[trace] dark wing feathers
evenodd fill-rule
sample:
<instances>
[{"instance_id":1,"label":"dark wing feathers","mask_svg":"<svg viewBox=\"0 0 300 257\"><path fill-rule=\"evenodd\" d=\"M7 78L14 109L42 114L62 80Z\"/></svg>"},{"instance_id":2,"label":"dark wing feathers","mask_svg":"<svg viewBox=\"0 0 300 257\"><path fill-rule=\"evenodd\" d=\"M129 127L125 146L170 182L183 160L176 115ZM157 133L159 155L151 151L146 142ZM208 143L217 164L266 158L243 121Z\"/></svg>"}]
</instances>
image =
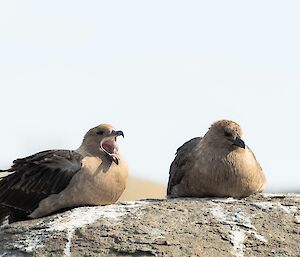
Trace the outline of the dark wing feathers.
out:
<instances>
[{"instance_id":1,"label":"dark wing feathers","mask_svg":"<svg viewBox=\"0 0 300 257\"><path fill-rule=\"evenodd\" d=\"M172 193L172 188L181 182L181 181L184 176L186 168L186 166L190 160L189 161L190 156L189 154L194 147L201 141L201 137L196 137L186 142L180 147L178 148L176 152L176 156L174 160L171 164L169 174L169 178L167 190L167 195L171 195Z\"/></svg>"},{"instance_id":2,"label":"dark wing feathers","mask_svg":"<svg viewBox=\"0 0 300 257\"><path fill-rule=\"evenodd\" d=\"M14 160L12 167L6 172L14 172L0 180L0 205L26 212L28 214L36 208L41 200L47 197L51 194L56 194L62 191L69 183L74 174L81 169L81 161L83 156L73 151L63 150L48 150L20 159Z\"/></svg>"}]
</instances>

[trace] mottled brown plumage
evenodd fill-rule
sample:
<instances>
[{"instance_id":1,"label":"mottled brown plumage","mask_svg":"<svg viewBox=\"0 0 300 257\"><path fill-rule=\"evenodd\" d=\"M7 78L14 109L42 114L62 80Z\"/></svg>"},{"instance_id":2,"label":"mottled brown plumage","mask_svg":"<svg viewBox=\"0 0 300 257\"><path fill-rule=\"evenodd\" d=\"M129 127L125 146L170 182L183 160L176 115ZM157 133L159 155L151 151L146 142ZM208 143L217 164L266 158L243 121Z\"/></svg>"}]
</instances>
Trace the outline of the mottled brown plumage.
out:
<instances>
[{"instance_id":1,"label":"mottled brown plumage","mask_svg":"<svg viewBox=\"0 0 300 257\"><path fill-rule=\"evenodd\" d=\"M11 168L5 171L12 173L0 180L0 221L8 214L10 222L31 218L35 218L47 215L63 209L86 205L104 205L116 202L121 195L125 188L127 179L127 167L126 163L120 154L116 142L116 138L121 135L123 136L123 132L114 130L112 126L106 124L102 124L92 129L87 132L80 147L76 150L51 150L45 151L20 159L15 160Z\"/></svg>"},{"instance_id":2,"label":"mottled brown plumage","mask_svg":"<svg viewBox=\"0 0 300 257\"><path fill-rule=\"evenodd\" d=\"M239 125L233 121L225 120L220 120L213 124L203 138L195 138L187 142L177 150L176 156L170 167L168 188L167 193L167 197L182 197L193 196L197 197L212 196L221 196L244 197L263 190L265 183L265 177L262 170L253 153L249 147L245 145L242 139L242 131Z\"/></svg>"}]
</instances>

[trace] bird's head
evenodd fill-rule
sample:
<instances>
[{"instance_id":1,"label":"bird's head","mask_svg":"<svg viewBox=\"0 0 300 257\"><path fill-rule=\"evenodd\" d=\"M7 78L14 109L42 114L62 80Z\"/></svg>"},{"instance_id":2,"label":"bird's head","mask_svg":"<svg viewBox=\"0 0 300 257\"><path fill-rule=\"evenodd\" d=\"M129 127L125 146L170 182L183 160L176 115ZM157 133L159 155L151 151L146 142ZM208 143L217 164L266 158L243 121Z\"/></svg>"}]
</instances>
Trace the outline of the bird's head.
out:
<instances>
[{"instance_id":1,"label":"bird's head","mask_svg":"<svg viewBox=\"0 0 300 257\"><path fill-rule=\"evenodd\" d=\"M244 150L246 146L243 140L241 139L242 135L242 130L240 126L235 122L230 120L221 120L212 124L205 136L208 140L216 146L225 148L230 149L243 148Z\"/></svg>"},{"instance_id":2,"label":"bird's head","mask_svg":"<svg viewBox=\"0 0 300 257\"><path fill-rule=\"evenodd\" d=\"M124 133L123 132L119 130L120 131L115 130L111 125L107 124L102 124L89 130L86 134L82 143L82 145L86 151L90 153L90 154L97 155L103 153L111 157L113 161L117 164L119 163L119 151L117 143L117 137L120 136L124 137Z\"/></svg>"}]
</instances>

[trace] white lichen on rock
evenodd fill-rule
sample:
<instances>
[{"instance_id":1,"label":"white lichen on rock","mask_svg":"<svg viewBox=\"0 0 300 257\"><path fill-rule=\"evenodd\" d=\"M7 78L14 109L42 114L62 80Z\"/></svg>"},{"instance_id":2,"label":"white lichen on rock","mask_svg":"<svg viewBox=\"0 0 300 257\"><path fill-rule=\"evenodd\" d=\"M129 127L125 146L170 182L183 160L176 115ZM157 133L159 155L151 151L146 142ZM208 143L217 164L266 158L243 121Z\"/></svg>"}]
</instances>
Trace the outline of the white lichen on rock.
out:
<instances>
[{"instance_id":1,"label":"white lichen on rock","mask_svg":"<svg viewBox=\"0 0 300 257\"><path fill-rule=\"evenodd\" d=\"M257 233L256 228L252 224L249 216L244 213L240 208L235 208L233 213L227 213L219 204L215 202L211 202L211 206L210 210L213 215L219 222L225 226L228 232L233 249L232 253L238 257L244 257L244 247L245 249L244 242L247 234L253 234L255 238L263 242L268 242L265 238Z\"/></svg>"},{"instance_id":2,"label":"white lichen on rock","mask_svg":"<svg viewBox=\"0 0 300 257\"><path fill-rule=\"evenodd\" d=\"M141 207L147 203L145 202L137 201L133 202L125 202L121 205L113 205L94 207L90 207L76 208L68 212L64 215L58 218L49 224L49 231L60 231L67 230L67 242L64 249L64 255L67 257L71 256L72 237L76 229L87 225L92 224L96 221L102 218L108 219L111 222L117 222L123 216L128 213L129 210L133 212L135 208Z\"/></svg>"}]
</instances>

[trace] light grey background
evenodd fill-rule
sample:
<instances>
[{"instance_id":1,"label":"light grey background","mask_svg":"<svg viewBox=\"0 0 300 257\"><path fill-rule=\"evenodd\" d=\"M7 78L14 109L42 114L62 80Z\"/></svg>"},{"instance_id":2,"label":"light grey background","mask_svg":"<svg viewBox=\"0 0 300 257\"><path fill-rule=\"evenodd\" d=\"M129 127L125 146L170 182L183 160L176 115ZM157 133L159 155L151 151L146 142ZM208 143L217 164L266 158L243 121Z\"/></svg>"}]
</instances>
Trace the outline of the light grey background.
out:
<instances>
[{"instance_id":1,"label":"light grey background","mask_svg":"<svg viewBox=\"0 0 300 257\"><path fill-rule=\"evenodd\" d=\"M120 147L128 162L133 175L167 183L169 166L177 147L190 138L204 134L212 122L221 119L233 119L243 127L246 143L252 148L265 171L268 180L267 191L291 191L300 189L299 153L300 131L299 115L300 73L300 52L299 13L300 5L298 1L109 1L10 1L0 1L0 82L1 90L0 109L1 115L0 138L0 168L8 168L13 160L42 150L56 148L77 148L88 129L101 123L110 123L125 132L125 139L120 140Z\"/></svg>"}]
</instances>

